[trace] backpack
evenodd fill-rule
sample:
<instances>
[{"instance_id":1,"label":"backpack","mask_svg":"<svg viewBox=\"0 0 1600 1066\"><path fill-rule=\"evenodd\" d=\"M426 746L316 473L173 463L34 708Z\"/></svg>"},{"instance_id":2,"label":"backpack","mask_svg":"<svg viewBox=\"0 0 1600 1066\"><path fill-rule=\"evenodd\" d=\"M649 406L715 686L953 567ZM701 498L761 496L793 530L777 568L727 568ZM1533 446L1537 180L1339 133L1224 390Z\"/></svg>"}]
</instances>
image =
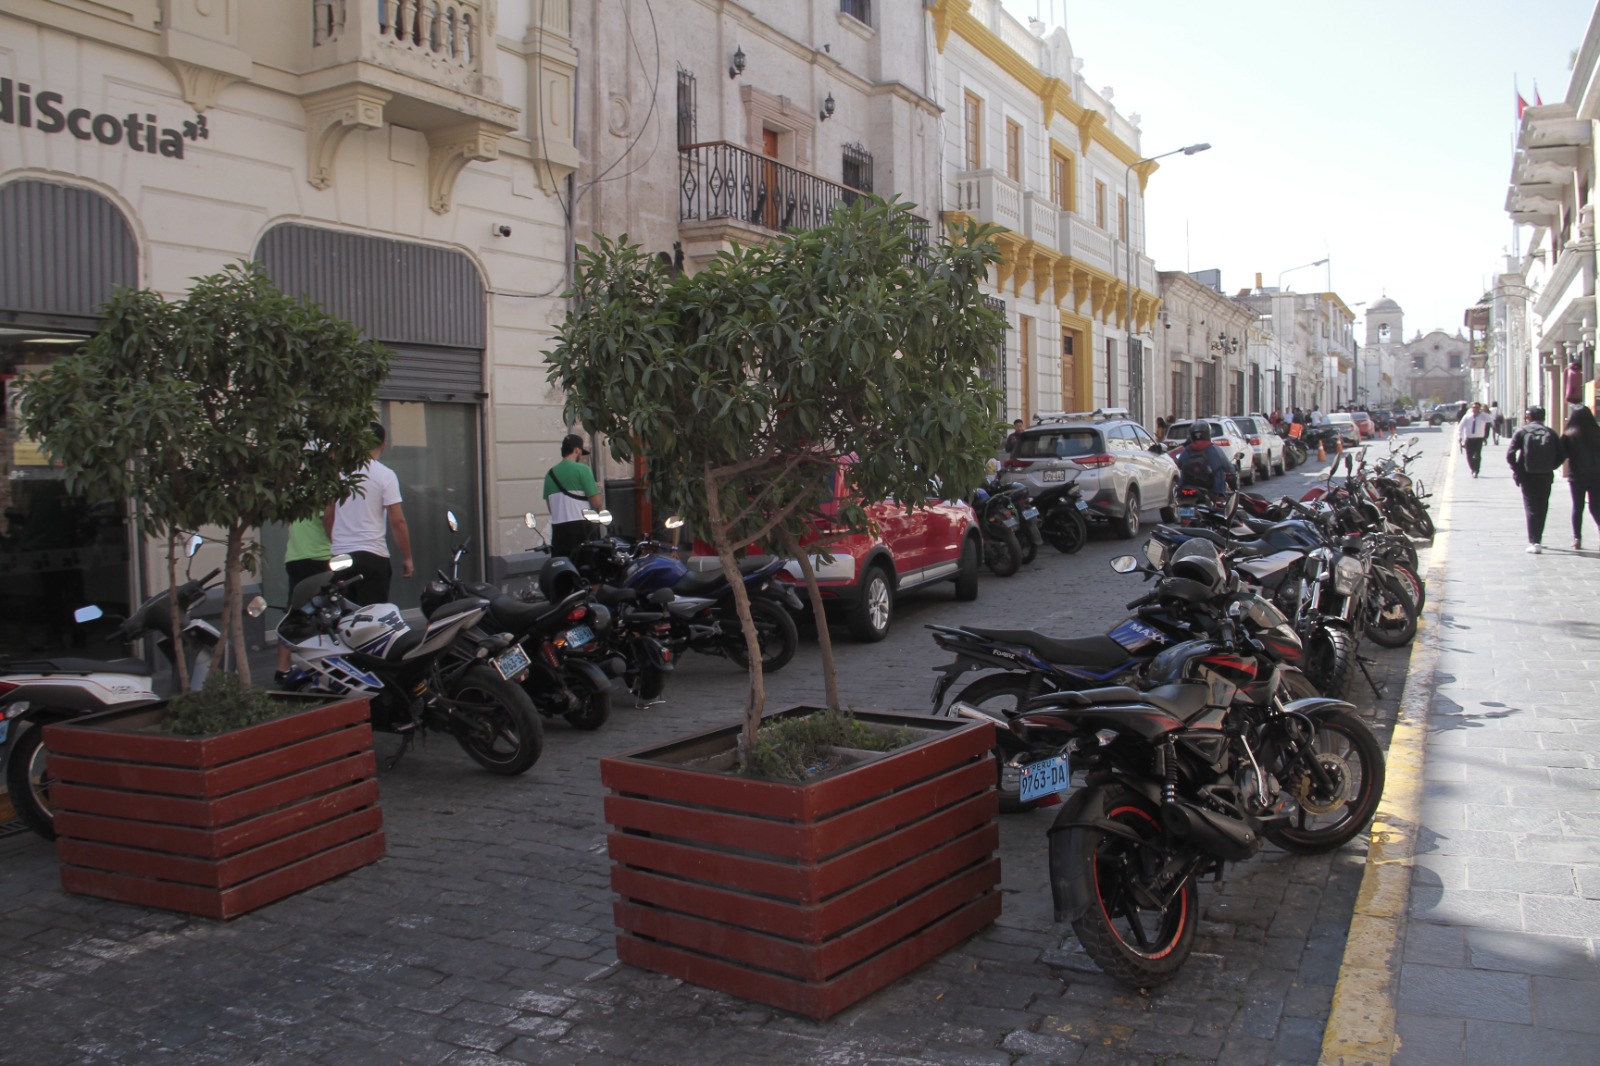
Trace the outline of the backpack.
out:
<instances>
[{"instance_id":1,"label":"backpack","mask_svg":"<svg viewBox=\"0 0 1600 1066\"><path fill-rule=\"evenodd\" d=\"M1180 485L1187 487L1198 487L1211 491L1215 484L1215 476L1208 456L1209 448L1197 448L1186 446L1178 464L1180 472Z\"/></svg>"},{"instance_id":2,"label":"backpack","mask_svg":"<svg viewBox=\"0 0 1600 1066\"><path fill-rule=\"evenodd\" d=\"M1526 472L1534 474L1553 473L1560 465L1562 460L1560 442L1554 431L1540 423L1526 427L1522 451L1522 466Z\"/></svg>"}]
</instances>

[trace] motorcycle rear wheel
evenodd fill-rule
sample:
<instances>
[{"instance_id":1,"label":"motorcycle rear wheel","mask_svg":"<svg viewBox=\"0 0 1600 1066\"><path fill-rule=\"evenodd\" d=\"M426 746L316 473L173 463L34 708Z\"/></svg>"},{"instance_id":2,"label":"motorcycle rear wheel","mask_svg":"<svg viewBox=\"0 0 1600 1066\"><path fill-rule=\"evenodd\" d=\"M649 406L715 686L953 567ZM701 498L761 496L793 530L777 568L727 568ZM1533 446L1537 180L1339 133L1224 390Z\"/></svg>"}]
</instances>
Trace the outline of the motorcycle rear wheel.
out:
<instances>
[{"instance_id":1,"label":"motorcycle rear wheel","mask_svg":"<svg viewBox=\"0 0 1600 1066\"><path fill-rule=\"evenodd\" d=\"M42 743L43 724L37 721L20 733L14 733L6 759L6 786L11 802L19 817L36 833L48 840L56 839L53 820L54 808L49 799L50 779L47 774L47 758Z\"/></svg>"},{"instance_id":2,"label":"motorcycle rear wheel","mask_svg":"<svg viewBox=\"0 0 1600 1066\"><path fill-rule=\"evenodd\" d=\"M984 541L984 561L987 568L998 577L1012 577L1021 566L1021 547L1014 532L1003 528L997 531L988 531Z\"/></svg>"},{"instance_id":3,"label":"motorcycle rear wheel","mask_svg":"<svg viewBox=\"0 0 1600 1066\"><path fill-rule=\"evenodd\" d=\"M638 701L650 701L660 698L666 687L669 676L669 672L654 666L642 666L629 689Z\"/></svg>"},{"instance_id":4,"label":"motorcycle rear wheel","mask_svg":"<svg viewBox=\"0 0 1600 1066\"><path fill-rule=\"evenodd\" d=\"M563 717L570 725L579 730L590 731L598 729L608 720L611 706L610 693L606 691L597 691L580 682L575 685L569 677L567 687L572 694L575 704L574 708L566 712Z\"/></svg>"},{"instance_id":5,"label":"motorcycle rear wheel","mask_svg":"<svg viewBox=\"0 0 1600 1066\"><path fill-rule=\"evenodd\" d=\"M1065 554L1072 554L1082 549L1087 541L1088 533L1088 523L1075 508L1058 507L1044 517L1041 528L1044 538L1056 549Z\"/></svg>"},{"instance_id":6,"label":"motorcycle rear wheel","mask_svg":"<svg viewBox=\"0 0 1600 1066\"><path fill-rule=\"evenodd\" d=\"M751 617L756 629L764 672L771 673L780 670L792 660L798 647L798 633L795 621L781 605L767 599L755 598L750 601ZM748 669L749 659L743 634L731 603L727 608L723 619L732 635L725 640L724 651L728 658L741 667Z\"/></svg>"},{"instance_id":7,"label":"motorcycle rear wheel","mask_svg":"<svg viewBox=\"0 0 1600 1066\"><path fill-rule=\"evenodd\" d=\"M1199 914L1197 885L1190 875L1174 886L1161 842L1164 835L1158 811L1147 799L1120 785L1108 793L1104 808L1109 818L1131 830L1146 842L1143 846L1125 836L1103 833L1093 855L1091 871L1094 900L1084 914L1073 922L1073 929L1087 952L1107 975L1138 988L1149 988L1173 978L1191 952ZM1162 908L1142 906L1140 899L1169 897Z\"/></svg>"},{"instance_id":8,"label":"motorcycle rear wheel","mask_svg":"<svg viewBox=\"0 0 1600 1066\"><path fill-rule=\"evenodd\" d=\"M1284 850L1298 854L1312 854L1334 850L1351 840L1369 824L1381 799L1385 778L1385 761L1381 747L1364 720L1344 712L1332 712L1315 719L1317 732L1311 753L1302 753L1301 759L1316 758L1331 781L1327 787L1320 786L1302 763L1290 762L1274 771L1297 799L1296 826L1267 831L1266 837Z\"/></svg>"},{"instance_id":9,"label":"motorcycle rear wheel","mask_svg":"<svg viewBox=\"0 0 1600 1066\"><path fill-rule=\"evenodd\" d=\"M1038 546L1033 537L1023 528L1018 531L1017 538L1021 554L1020 559L1020 565L1029 565L1036 559Z\"/></svg>"},{"instance_id":10,"label":"motorcycle rear wheel","mask_svg":"<svg viewBox=\"0 0 1600 1066\"><path fill-rule=\"evenodd\" d=\"M1417 627L1417 606L1399 579L1381 572L1374 572L1367 588L1363 632L1366 637L1382 647L1398 648L1410 643L1415 636Z\"/></svg>"},{"instance_id":11,"label":"motorcycle rear wheel","mask_svg":"<svg viewBox=\"0 0 1600 1066\"><path fill-rule=\"evenodd\" d=\"M449 696L458 705L457 714L463 721L464 728L455 734L457 742L470 757L492 773L508 776L521 774L533 766L542 753L544 742L543 728L529 696L518 686L501 678L488 666L474 666L466 671Z\"/></svg>"}]
</instances>

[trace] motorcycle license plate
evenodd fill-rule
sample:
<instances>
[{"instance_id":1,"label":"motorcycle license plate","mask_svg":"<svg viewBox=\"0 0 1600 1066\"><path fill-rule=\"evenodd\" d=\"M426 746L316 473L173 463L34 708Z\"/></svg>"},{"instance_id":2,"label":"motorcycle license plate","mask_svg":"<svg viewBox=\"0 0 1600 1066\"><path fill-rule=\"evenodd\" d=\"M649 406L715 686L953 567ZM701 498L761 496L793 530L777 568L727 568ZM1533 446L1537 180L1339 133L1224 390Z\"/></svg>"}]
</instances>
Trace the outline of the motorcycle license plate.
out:
<instances>
[{"instance_id":1,"label":"motorcycle license plate","mask_svg":"<svg viewBox=\"0 0 1600 1066\"><path fill-rule=\"evenodd\" d=\"M1025 802L1064 791L1070 787L1070 772L1068 755L1062 754L1021 766L1020 800Z\"/></svg>"},{"instance_id":2,"label":"motorcycle license plate","mask_svg":"<svg viewBox=\"0 0 1600 1066\"><path fill-rule=\"evenodd\" d=\"M1045 482L1065 482L1065 471L1059 470L1048 470L1043 472L1042 479Z\"/></svg>"},{"instance_id":3,"label":"motorcycle license plate","mask_svg":"<svg viewBox=\"0 0 1600 1066\"><path fill-rule=\"evenodd\" d=\"M1019 524L1019 520L1014 516L1008 516L1002 520L1002 524L1008 529L1016 529Z\"/></svg>"},{"instance_id":4,"label":"motorcycle license plate","mask_svg":"<svg viewBox=\"0 0 1600 1066\"><path fill-rule=\"evenodd\" d=\"M1026 520L1034 520L1039 517L1039 513L1037 509L1032 507L1028 507L1022 511L1022 518Z\"/></svg>"},{"instance_id":5,"label":"motorcycle license plate","mask_svg":"<svg viewBox=\"0 0 1600 1066\"><path fill-rule=\"evenodd\" d=\"M564 633L564 640L567 647L575 649L585 646L595 639L594 634L588 626L575 626Z\"/></svg>"},{"instance_id":6,"label":"motorcycle license plate","mask_svg":"<svg viewBox=\"0 0 1600 1066\"><path fill-rule=\"evenodd\" d=\"M1193 518L1196 514L1196 509L1192 506L1180 506L1177 512L1180 519L1185 518Z\"/></svg>"},{"instance_id":7,"label":"motorcycle license plate","mask_svg":"<svg viewBox=\"0 0 1600 1066\"><path fill-rule=\"evenodd\" d=\"M520 644L514 644L505 651L494 657L492 661L495 668L503 679L510 680L530 665L530 659Z\"/></svg>"},{"instance_id":8,"label":"motorcycle license plate","mask_svg":"<svg viewBox=\"0 0 1600 1066\"><path fill-rule=\"evenodd\" d=\"M1076 507L1080 510L1086 511L1089 509L1086 501L1080 498L1080 499L1075 500Z\"/></svg>"}]
</instances>

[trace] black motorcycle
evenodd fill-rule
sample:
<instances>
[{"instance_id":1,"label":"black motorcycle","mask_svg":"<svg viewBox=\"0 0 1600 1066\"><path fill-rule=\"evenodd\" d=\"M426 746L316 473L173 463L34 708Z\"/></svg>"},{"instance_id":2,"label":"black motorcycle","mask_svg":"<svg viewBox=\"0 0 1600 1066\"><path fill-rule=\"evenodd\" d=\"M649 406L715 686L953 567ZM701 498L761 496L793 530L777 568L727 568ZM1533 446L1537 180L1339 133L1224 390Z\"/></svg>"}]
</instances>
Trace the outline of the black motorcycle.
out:
<instances>
[{"instance_id":1,"label":"black motorcycle","mask_svg":"<svg viewBox=\"0 0 1600 1066\"><path fill-rule=\"evenodd\" d=\"M1068 481L1060 485L1053 486L1034 498L1033 505L1040 513L1040 531L1045 542L1065 554L1074 554L1083 547L1088 538L1087 502L1083 500L1081 490L1075 481Z\"/></svg>"},{"instance_id":2,"label":"black motorcycle","mask_svg":"<svg viewBox=\"0 0 1600 1066\"><path fill-rule=\"evenodd\" d=\"M1017 498L1026 492L1019 487L1002 485L991 479L973 492L968 499L978 519L984 564L996 576L1005 577L1014 576L1023 564L1023 550L1019 537L1021 522Z\"/></svg>"}]
</instances>

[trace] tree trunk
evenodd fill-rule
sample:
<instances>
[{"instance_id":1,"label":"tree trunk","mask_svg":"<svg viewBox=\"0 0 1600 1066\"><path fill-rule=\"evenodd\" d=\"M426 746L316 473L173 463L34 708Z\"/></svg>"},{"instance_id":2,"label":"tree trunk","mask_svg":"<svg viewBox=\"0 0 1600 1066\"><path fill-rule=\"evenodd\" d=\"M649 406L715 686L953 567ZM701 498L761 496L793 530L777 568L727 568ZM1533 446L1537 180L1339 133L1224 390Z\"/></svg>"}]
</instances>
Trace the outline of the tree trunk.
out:
<instances>
[{"instance_id":1,"label":"tree trunk","mask_svg":"<svg viewBox=\"0 0 1600 1066\"><path fill-rule=\"evenodd\" d=\"M224 595L222 641L231 651L241 687L248 688L251 684L250 670L243 634L242 618L240 561L245 530L243 524L235 523L228 528L224 581Z\"/></svg>"},{"instance_id":2,"label":"tree trunk","mask_svg":"<svg viewBox=\"0 0 1600 1066\"><path fill-rule=\"evenodd\" d=\"M177 678L176 694L187 692L190 684L189 671L184 648L181 638L181 621L176 592L178 584L176 566L177 543L178 530L169 527L167 537L167 557L170 636L173 642L174 660Z\"/></svg>"},{"instance_id":3,"label":"tree trunk","mask_svg":"<svg viewBox=\"0 0 1600 1066\"><path fill-rule=\"evenodd\" d=\"M829 709L836 711L841 709L837 683L835 660L823 600L810 554L802 549L795 537L787 531L781 531L780 540L786 554L797 561L801 569L817 629L824 676L825 698Z\"/></svg>"},{"instance_id":4,"label":"tree trunk","mask_svg":"<svg viewBox=\"0 0 1600 1066\"><path fill-rule=\"evenodd\" d=\"M751 614L749 597L733 551L725 518L721 512L720 485L711 467L707 466L705 474L708 515L711 526L710 532L725 578L729 581L736 611L746 645L749 662L749 686L741 735L739 760L741 767L754 748L761 718L764 712L764 676L758 639Z\"/></svg>"}]
</instances>

